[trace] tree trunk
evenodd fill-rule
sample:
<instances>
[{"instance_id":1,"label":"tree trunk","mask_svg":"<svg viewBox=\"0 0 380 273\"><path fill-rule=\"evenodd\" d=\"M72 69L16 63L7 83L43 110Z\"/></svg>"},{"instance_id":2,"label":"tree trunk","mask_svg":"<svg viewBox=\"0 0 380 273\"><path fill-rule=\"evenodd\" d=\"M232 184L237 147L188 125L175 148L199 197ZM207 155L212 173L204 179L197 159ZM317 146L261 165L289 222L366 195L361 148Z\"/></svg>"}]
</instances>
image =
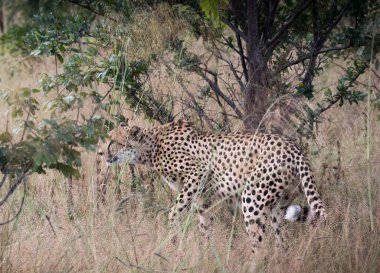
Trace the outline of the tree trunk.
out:
<instances>
[{"instance_id":1,"label":"tree trunk","mask_svg":"<svg viewBox=\"0 0 380 273\"><path fill-rule=\"evenodd\" d=\"M249 79L244 95L244 109L245 111L244 124L247 129L261 129L263 128L258 128L270 102L271 89L270 89L268 68L267 63L263 55L260 45L259 24L258 9L256 0L247 1L247 47L248 69L248 75Z\"/></svg>"},{"instance_id":2,"label":"tree trunk","mask_svg":"<svg viewBox=\"0 0 380 273\"><path fill-rule=\"evenodd\" d=\"M248 84L245 90L244 99L244 124L247 129L258 129L258 131L265 129L260 126L261 121L265 114L270 104L271 98L272 93L269 87L268 74L268 70L265 68L267 67L254 69L254 65L250 65L248 70L250 79Z\"/></svg>"}]
</instances>

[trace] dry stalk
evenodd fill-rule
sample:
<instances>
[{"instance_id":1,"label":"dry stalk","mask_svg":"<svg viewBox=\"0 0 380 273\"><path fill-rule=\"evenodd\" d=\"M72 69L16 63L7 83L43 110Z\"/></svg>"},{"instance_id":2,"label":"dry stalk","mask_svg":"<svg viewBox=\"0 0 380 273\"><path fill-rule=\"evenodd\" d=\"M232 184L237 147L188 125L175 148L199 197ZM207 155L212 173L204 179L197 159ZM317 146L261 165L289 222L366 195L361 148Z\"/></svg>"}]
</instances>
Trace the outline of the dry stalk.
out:
<instances>
[{"instance_id":1,"label":"dry stalk","mask_svg":"<svg viewBox=\"0 0 380 273\"><path fill-rule=\"evenodd\" d=\"M372 198L372 187L371 182L372 178L372 171L370 162L371 160L372 138L372 104L371 100L372 95L371 82L372 81L371 76L371 70L368 77L368 87L367 110L367 126L366 149L367 171L367 181L368 201L368 205L371 231L374 232L374 220ZM371 57L370 68L374 67L373 66L373 61L375 34L375 29L373 29L372 42L371 53Z\"/></svg>"}]
</instances>

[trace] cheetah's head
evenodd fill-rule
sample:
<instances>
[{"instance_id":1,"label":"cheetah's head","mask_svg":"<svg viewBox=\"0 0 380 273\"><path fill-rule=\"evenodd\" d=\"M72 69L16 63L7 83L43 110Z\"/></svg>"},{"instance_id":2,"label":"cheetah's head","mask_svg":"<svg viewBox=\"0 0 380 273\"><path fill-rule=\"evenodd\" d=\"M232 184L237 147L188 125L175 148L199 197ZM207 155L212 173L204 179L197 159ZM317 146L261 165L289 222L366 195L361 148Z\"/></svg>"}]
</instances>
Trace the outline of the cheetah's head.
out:
<instances>
[{"instance_id":1,"label":"cheetah's head","mask_svg":"<svg viewBox=\"0 0 380 273\"><path fill-rule=\"evenodd\" d=\"M104 142L100 143L98 150L98 154L103 157L107 164L119 164L125 162L131 164L144 164L148 160L146 152L147 148L147 143L144 142L146 138L141 128L136 126L129 127L126 123L120 123L118 127L110 131L108 137Z\"/></svg>"}]
</instances>

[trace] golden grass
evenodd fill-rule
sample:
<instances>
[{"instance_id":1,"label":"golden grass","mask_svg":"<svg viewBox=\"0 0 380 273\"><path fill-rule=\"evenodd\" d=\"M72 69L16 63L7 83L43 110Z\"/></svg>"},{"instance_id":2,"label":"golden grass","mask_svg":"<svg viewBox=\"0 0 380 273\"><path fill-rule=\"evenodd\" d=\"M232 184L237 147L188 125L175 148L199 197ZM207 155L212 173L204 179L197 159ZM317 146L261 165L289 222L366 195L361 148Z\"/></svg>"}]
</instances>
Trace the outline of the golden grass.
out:
<instances>
[{"instance_id":1,"label":"golden grass","mask_svg":"<svg viewBox=\"0 0 380 273\"><path fill-rule=\"evenodd\" d=\"M128 30L130 38L125 44L125 51L129 60L147 60L151 58L152 52L156 55L161 55L165 53L168 47L168 42L173 42L176 37L180 37L186 35L188 27L187 22L175 15L169 5L165 3L157 4L157 5L148 12L146 10L136 11L132 17L133 24L130 24Z\"/></svg>"},{"instance_id":2,"label":"golden grass","mask_svg":"<svg viewBox=\"0 0 380 273\"><path fill-rule=\"evenodd\" d=\"M245 272L249 272L251 257L248 240L245 234L240 214L237 218L229 259L227 262L228 243L232 224L232 217L222 208L215 212L216 219L213 227L214 232L208 245L197 233L197 218L190 213L189 217L190 225L186 234L179 234L180 242L175 247L171 242L166 222L167 210L173 198L160 180L155 180L155 193L143 192L133 194L129 192L130 180L127 176L122 182L122 197L115 194L115 183L109 184L106 204L96 204L96 194L92 176L77 182L74 187L75 220L69 221L67 210L67 196L64 179L58 175L52 174L48 176L35 176L30 179L26 206L18 220L9 225L1 227L0 246L0 272ZM329 223L324 227L313 228L297 223L287 225L289 241L287 251L276 251L273 245L274 238L271 234L262 250L260 266L262 272L378 272L380 264L380 236L378 228L373 232L370 231L368 211L364 179L365 170L360 164L363 160L358 160L355 165L346 171L341 181L326 181L321 176L318 182L323 183L321 190L329 211ZM379 200L374 200L375 226L380 227ZM16 206L16 202L6 208L7 212L2 211L2 218ZM119 210L120 198L130 197Z\"/></svg>"},{"instance_id":3,"label":"golden grass","mask_svg":"<svg viewBox=\"0 0 380 273\"><path fill-rule=\"evenodd\" d=\"M199 236L196 216L190 213L181 226L178 244L172 245L167 223L167 213L175 197L158 177L154 177L154 192L143 187L136 193L130 192L131 180L127 168L123 168L109 184L105 203L98 203L95 181L96 176L94 154L84 154L83 179L75 181L73 190L74 198L74 220L69 220L67 206L67 187L65 179L56 173L40 176L36 175L29 178L25 208L17 220L6 226L0 226L0 273L29 272L251 272L253 259L240 213L235 222L225 207L216 208L212 235L209 244ZM326 226L315 228L297 223L287 225L288 249L283 251L276 250L271 229L258 260L258 272L343 272L380 272L380 205L379 201L380 167L380 127L378 121L373 121L372 140L373 147L371 161L373 189L374 232L370 228L366 182L367 176L365 117L361 114L365 108L357 106L346 106L327 113L314 142L310 147L312 162L323 199L330 217ZM3 67L0 72L2 80L0 87L17 87L20 78L26 78L22 86L34 85L29 72L11 79ZM5 219L14 213L20 200L20 192L5 206L0 208L0 219ZM51 67L47 64L41 64L44 71ZM145 177L143 182L146 186L151 178ZM7 110L2 104L1 115ZM298 202L306 202L301 195ZM37 79L38 69L32 76ZM116 190L120 185L121 193Z\"/></svg>"}]
</instances>

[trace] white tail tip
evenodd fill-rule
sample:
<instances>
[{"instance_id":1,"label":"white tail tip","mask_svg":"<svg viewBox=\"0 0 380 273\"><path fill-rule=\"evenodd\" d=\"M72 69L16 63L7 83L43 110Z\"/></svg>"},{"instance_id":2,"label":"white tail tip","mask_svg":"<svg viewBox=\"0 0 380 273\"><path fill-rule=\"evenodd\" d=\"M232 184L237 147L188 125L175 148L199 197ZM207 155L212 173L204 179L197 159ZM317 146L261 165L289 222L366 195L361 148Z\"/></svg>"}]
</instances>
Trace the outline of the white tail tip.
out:
<instances>
[{"instance_id":1,"label":"white tail tip","mask_svg":"<svg viewBox=\"0 0 380 273\"><path fill-rule=\"evenodd\" d=\"M300 216L302 210L301 206L297 205L291 205L287 207L285 216L283 217L287 220L291 222L294 222L298 220Z\"/></svg>"}]
</instances>

